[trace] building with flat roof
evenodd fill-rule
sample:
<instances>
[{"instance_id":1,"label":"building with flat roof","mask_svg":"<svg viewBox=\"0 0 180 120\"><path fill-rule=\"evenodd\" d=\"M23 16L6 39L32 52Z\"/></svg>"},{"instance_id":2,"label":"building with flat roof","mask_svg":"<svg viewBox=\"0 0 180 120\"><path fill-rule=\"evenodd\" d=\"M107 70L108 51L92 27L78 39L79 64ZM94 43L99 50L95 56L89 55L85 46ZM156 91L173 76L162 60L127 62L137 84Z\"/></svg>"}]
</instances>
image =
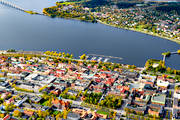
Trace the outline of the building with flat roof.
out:
<instances>
[{"instance_id":1,"label":"building with flat roof","mask_svg":"<svg viewBox=\"0 0 180 120\"><path fill-rule=\"evenodd\" d=\"M69 112L67 116L67 120L79 120L80 119L80 115L76 113L70 112Z\"/></svg>"},{"instance_id":2,"label":"building with flat roof","mask_svg":"<svg viewBox=\"0 0 180 120\"><path fill-rule=\"evenodd\" d=\"M166 95L164 94L154 94L151 99L151 102L154 104L165 105L166 97Z\"/></svg>"}]
</instances>

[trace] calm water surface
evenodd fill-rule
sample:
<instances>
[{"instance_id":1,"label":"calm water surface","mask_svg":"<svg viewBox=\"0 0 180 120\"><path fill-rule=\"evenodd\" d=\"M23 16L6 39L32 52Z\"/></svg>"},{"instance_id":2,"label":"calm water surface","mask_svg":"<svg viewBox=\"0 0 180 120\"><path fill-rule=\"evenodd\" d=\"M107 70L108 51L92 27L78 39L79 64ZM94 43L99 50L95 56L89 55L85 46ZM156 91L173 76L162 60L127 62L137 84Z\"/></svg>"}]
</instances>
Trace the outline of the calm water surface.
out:
<instances>
[{"instance_id":1,"label":"calm water surface","mask_svg":"<svg viewBox=\"0 0 180 120\"><path fill-rule=\"evenodd\" d=\"M167 51L175 51L180 48L180 45L162 38L155 37L148 35L136 32L119 29L97 23L97 24L82 22L75 20L69 20L57 18L53 19L45 16L35 15L30 15L14 9L4 6L0 4L0 49L7 49L12 48L22 50L59 50L67 52L72 53L77 56L83 53L94 53L98 54L114 56L123 58L123 60L115 60L115 62L130 64L134 64L138 66L144 66L146 60L150 58L158 59L162 59L161 53ZM44 7L52 6L57 1L53 0L7 0L28 10L33 10L41 12ZM180 56L175 55L168 59L167 60L167 65L176 69L180 69Z\"/></svg>"}]
</instances>

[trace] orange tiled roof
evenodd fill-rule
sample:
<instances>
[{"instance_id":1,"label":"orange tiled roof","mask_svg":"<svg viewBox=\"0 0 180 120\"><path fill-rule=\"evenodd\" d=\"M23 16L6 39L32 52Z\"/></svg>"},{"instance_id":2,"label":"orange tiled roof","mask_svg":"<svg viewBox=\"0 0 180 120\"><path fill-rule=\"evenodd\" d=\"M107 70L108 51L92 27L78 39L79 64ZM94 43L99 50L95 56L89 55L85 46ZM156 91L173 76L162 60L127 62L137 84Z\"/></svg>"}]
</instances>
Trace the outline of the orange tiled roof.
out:
<instances>
[{"instance_id":1,"label":"orange tiled roof","mask_svg":"<svg viewBox=\"0 0 180 120\"><path fill-rule=\"evenodd\" d=\"M34 112L32 111L30 111L24 110L24 113L30 116L32 116Z\"/></svg>"}]
</instances>

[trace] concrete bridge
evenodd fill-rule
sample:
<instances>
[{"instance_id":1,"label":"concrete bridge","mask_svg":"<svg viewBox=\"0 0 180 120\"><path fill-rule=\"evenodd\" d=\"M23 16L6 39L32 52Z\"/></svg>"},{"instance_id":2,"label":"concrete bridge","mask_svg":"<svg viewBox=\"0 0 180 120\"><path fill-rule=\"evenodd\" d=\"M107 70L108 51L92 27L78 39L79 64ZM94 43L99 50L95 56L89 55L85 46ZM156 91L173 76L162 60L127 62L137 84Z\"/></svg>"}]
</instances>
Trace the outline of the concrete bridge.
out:
<instances>
[{"instance_id":1,"label":"concrete bridge","mask_svg":"<svg viewBox=\"0 0 180 120\"><path fill-rule=\"evenodd\" d=\"M4 0L0 0L0 4L4 4L3 5L11 7L21 11L24 11L25 13L26 10L10 2Z\"/></svg>"}]
</instances>

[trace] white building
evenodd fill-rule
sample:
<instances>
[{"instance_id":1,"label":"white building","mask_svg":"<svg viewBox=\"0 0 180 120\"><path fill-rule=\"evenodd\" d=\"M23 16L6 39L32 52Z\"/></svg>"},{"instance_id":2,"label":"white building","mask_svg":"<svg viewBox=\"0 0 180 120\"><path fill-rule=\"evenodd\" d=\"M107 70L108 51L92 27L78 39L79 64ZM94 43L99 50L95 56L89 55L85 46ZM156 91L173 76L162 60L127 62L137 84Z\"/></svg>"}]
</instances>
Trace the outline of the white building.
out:
<instances>
[{"instance_id":1,"label":"white building","mask_svg":"<svg viewBox=\"0 0 180 120\"><path fill-rule=\"evenodd\" d=\"M157 86L160 87L166 87L166 89L169 85L169 82L168 81L158 80L157 81Z\"/></svg>"}]
</instances>

